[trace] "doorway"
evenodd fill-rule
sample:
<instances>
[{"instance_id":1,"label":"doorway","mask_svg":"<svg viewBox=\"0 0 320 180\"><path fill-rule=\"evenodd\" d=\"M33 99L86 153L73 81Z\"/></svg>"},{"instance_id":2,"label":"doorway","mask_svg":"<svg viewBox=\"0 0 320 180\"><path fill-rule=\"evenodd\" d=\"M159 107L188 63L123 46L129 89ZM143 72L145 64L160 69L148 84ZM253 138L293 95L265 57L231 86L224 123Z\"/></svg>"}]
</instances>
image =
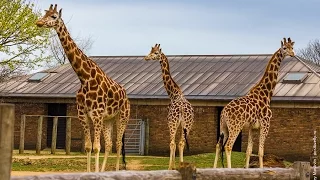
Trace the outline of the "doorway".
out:
<instances>
[{"instance_id":1,"label":"doorway","mask_svg":"<svg viewBox=\"0 0 320 180\"><path fill-rule=\"evenodd\" d=\"M233 151L241 152L242 136L242 131L241 131L238 136L233 146L232 152ZM217 109L218 118L217 125L217 141L215 142L218 142L220 134L220 121L221 113L223 109L223 107L222 106L218 106Z\"/></svg>"},{"instance_id":2,"label":"doorway","mask_svg":"<svg viewBox=\"0 0 320 180\"><path fill-rule=\"evenodd\" d=\"M58 120L57 131L57 135L56 148L59 149L65 149L66 128L66 117L59 117ZM49 103L51 104L47 104L48 110L48 116L66 116L67 112L67 104L59 103ZM51 148L52 137L53 121L53 117L48 117L47 124L47 147Z\"/></svg>"}]
</instances>

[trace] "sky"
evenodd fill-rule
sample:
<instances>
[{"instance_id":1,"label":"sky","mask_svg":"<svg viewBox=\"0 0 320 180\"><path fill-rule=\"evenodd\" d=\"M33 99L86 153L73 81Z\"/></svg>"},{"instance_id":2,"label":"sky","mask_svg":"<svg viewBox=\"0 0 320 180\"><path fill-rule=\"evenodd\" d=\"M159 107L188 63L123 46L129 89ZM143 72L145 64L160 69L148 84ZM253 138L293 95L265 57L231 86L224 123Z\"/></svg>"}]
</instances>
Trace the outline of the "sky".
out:
<instances>
[{"instance_id":1,"label":"sky","mask_svg":"<svg viewBox=\"0 0 320 180\"><path fill-rule=\"evenodd\" d=\"M170 55L231 54L273 54L280 46L280 41L285 37L290 37L295 43L295 50L306 47L309 41L320 37L320 23L318 23L320 16L320 0L270 0L266 1L254 0L232 0L228 1L214 0L133 0L79 0L75 1L59 0L36 0L37 4L44 14L44 10L48 9L51 4L58 4L58 9L62 8L62 17L72 37L91 37L93 44L87 55L94 56L135 55L146 55L155 43L160 43L164 53Z\"/></svg>"}]
</instances>

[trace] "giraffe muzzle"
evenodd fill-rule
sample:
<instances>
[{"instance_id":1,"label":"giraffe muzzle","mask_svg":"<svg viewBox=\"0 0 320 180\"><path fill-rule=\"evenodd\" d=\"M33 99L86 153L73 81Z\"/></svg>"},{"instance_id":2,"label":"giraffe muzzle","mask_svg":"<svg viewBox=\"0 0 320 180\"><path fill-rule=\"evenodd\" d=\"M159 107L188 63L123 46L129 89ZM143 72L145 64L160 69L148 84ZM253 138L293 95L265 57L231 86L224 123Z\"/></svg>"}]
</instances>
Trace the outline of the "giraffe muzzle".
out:
<instances>
[{"instance_id":1,"label":"giraffe muzzle","mask_svg":"<svg viewBox=\"0 0 320 180\"><path fill-rule=\"evenodd\" d=\"M147 60L151 60L152 59L148 57L144 57L144 60L149 61Z\"/></svg>"},{"instance_id":2,"label":"giraffe muzzle","mask_svg":"<svg viewBox=\"0 0 320 180\"><path fill-rule=\"evenodd\" d=\"M38 27L42 27L44 24L44 22L39 20L36 22L36 24Z\"/></svg>"}]
</instances>

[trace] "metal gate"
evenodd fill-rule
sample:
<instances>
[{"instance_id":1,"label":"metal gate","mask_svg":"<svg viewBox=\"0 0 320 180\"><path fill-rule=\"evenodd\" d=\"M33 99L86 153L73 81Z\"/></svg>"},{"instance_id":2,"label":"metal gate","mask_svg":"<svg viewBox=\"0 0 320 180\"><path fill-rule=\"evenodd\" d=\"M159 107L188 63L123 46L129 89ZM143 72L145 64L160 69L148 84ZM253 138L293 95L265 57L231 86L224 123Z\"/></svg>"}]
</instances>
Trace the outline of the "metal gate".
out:
<instances>
[{"instance_id":1,"label":"metal gate","mask_svg":"<svg viewBox=\"0 0 320 180\"><path fill-rule=\"evenodd\" d=\"M132 153L137 154L144 155L145 137L145 122L141 119L130 119L129 122L125 131L125 149L126 153Z\"/></svg>"}]
</instances>

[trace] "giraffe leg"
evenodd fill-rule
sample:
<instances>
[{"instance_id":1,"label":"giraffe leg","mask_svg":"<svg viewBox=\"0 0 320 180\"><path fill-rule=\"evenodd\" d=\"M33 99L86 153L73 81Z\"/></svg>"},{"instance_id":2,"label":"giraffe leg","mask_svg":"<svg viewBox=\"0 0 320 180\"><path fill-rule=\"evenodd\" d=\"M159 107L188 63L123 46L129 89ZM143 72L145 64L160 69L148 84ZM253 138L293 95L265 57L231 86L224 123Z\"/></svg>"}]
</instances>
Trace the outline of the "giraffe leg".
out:
<instances>
[{"instance_id":1,"label":"giraffe leg","mask_svg":"<svg viewBox=\"0 0 320 180\"><path fill-rule=\"evenodd\" d=\"M99 156L101 147L100 144L100 139L101 135L102 125L103 118L99 116L95 117L92 117L93 121L94 131L94 139L93 148L95 156L95 172L99 172Z\"/></svg>"},{"instance_id":2,"label":"giraffe leg","mask_svg":"<svg viewBox=\"0 0 320 180\"><path fill-rule=\"evenodd\" d=\"M119 169L120 160L120 156L121 152L123 152L122 157L123 155L123 161L125 161L124 157L125 157L124 151L123 151L122 147L124 147L123 140L124 134L127 124L129 120L130 114L130 105L128 100L123 107L121 109L119 118L117 121L117 135L116 146L117 152L116 167L116 171L120 170Z\"/></svg>"},{"instance_id":3,"label":"giraffe leg","mask_svg":"<svg viewBox=\"0 0 320 180\"><path fill-rule=\"evenodd\" d=\"M104 158L101 169L101 172L105 171L105 169L108 157L110 152L112 148L112 135L113 123L114 123L113 119L107 119L109 120L105 120L104 122L102 131L104 136L105 142L105 151Z\"/></svg>"},{"instance_id":4,"label":"giraffe leg","mask_svg":"<svg viewBox=\"0 0 320 180\"><path fill-rule=\"evenodd\" d=\"M231 154L232 148L226 147L225 148L227 163L227 168L231 168Z\"/></svg>"},{"instance_id":5,"label":"giraffe leg","mask_svg":"<svg viewBox=\"0 0 320 180\"><path fill-rule=\"evenodd\" d=\"M177 129L177 126L178 124L169 120L169 124L168 122L170 133L170 153L169 168L167 169L171 170L175 168L175 156L176 148L175 137ZM169 117L168 119L170 119Z\"/></svg>"},{"instance_id":6,"label":"giraffe leg","mask_svg":"<svg viewBox=\"0 0 320 180\"><path fill-rule=\"evenodd\" d=\"M245 167L248 168L249 168L249 165L250 157L252 153L253 144L252 133L252 129L253 128L249 127L248 140L248 144L246 154L246 163Z\"/></svg>"},{"instance_id":7,"label":"giraffe leg","mask_svg":"<svg viewBox=\"0 0 320 180\"><path fill-rule=\"evenodd\" d=\"M230 135L230 133L228 139L226 142L225 149L227 161L227 168L231 168L231 156L232 148L237 137L240 132L240 130L236 132L235 133Z\"/></svg>"},{"instance_id":8,"label":"giraffe leg","mask_svg":"<svg viewBox=\"0 0 320 180\"><path fill-rule=\"evenodd\" d=\"M124 135L125 125L119 126L122 127L120 128L122 129L118 128L117 135L117 139L116 146L117 152L116 167L116 171L120 170L119 169L120 163L120 157L122 149L122 145L123 145L122 139Z\"/></svg>"},{"instance_id":9,"label":"giraffe leg","mask_svg":"<svg viewBox=\"0 0 320 180\"><path fill-rule=\"evenodd\" d=\"M180 162L183 162L183 156L185 144L185 138L183 128L182 126L181 130L182 128L181 135L181 136L179 144L179 154ZM187 133L188 135L188 132Z\"/></svg>"},{"instance_id":10,"label":"giraffe leg","mask_svg":"<svg viewBox=\"0 0 320 180\"><path fill-rule=\"evenodd\" d=\"M220 143L218 142L216 146L216 155L215 156L213 168L216 168L217 166L218 161L220 153Z\"/></svg>"},{"instance_id":11,"label":"giraffe leg","mask_svg":"<svg viewBox=\"0 0 320 180\"><path fill-rule=\"evenodd\" d=\"M259 158L259 167L262 168L263 168L263 163L264 149L264 143L265 137L260 136L259 146L259 150L258 154Z\"/></svg>"},{"instance_id":12,"label":"giraffe leg","mask_svg":"<svg viewBox=\"0 0 320 180\"><path fill-rule=\"evenodd\" d=\"M265 128L260 128L260 132L259 145L259 150L258 154L259 158L259 167L262 168L263 168L263 163L264 149L264 145L266 137L268 132L268 128L267 127Z\"/></svg>"},{"instance_id":13,"label":"giraffe leg","mask_svg":"<svg viewBox=\"0 0 320 180\"><path fill-rule=\"evenodd\" d=\"M175 168L175 152L176 150L175 137L172 138L171 136L170 140L171 138L170 143L170 153L169 168L167 169L171 170Z\"/></svg>"},{"instance_id":14,"label":"giraffe leg","mask_svg":"<svg viewBox=\"0 0 320 180\"><path fill-rule=\"evenodd\" d=\"M83 127L84 131L85 149L87 157L87 172L90 172L91 160L91 155L92 145L90 131L90 125L88 116L84 114L83 109L83 107L78 105L77 110L78 108L78 118L80 122Z\"/></svg>"},{"instance_id":15,"label":"giraffe leg","mask_svg":"<svg viewBox=\"0 0 320 180\"><path fill-rule=\"evenodd\" d=\"M177 109L179 111L180 109L171 108L174 107L171 105L173 104L169 105L169 110L167 120L168 120L168 124L170 135L170 154L169 167L168 169L170 170L175 169L175 157L176 147L175 138L177 131L178 128L180 123L179 118L174 115Z\"/></svg>"}]
</instances>

